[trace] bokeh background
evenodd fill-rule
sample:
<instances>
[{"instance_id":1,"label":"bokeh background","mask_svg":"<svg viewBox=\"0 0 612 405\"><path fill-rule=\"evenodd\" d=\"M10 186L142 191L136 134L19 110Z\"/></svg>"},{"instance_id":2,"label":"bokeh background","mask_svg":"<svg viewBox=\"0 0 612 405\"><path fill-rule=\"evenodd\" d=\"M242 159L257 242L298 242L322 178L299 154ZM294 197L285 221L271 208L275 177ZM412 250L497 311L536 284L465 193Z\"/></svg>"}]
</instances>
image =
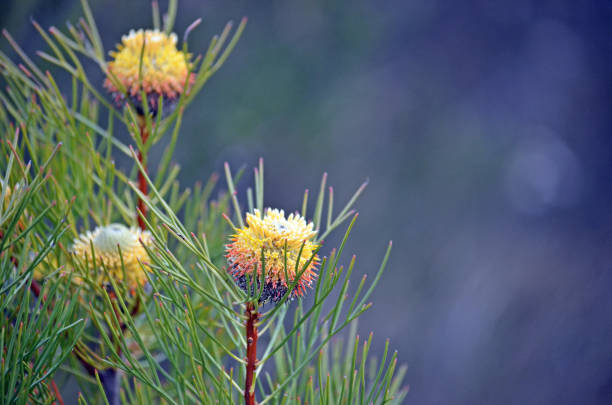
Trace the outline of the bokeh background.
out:
<instances>
[{"instance_id":1,"label":"bokeh background","mask_svg":"<svg viewBox=\"0 0 612 405\"><path fill-rule=\"evenodd\" d=\"M360 216L348 250L357 254L357 273L374 273L390 238L395 244L387 272L376 291L373 309L363 316L359 330L364 335L374 329L376 350L381 350L387 336L409 368L406 379L410 387L407 404L612 404L612 118L612 1L532 0L473 0L457 2L429 0L367 1L268 1L264 2L181 0L175 28L179 34L198 16L204 21L190 37L190 50L205 50L211 35L221 30L226 20L249 16L248 28L227 63L210 81L187 113L175 159L182 165L183 185L206 179L227 160L234 166L255 164L259 156L266 158L266 204L292 211L300 207L303 188L316 189L322 172L327 171L338 202L345 200L366 177L371 183L358 205ZM30 52L46 47L28 22L31 16L46 27L76 20L82 14L77 0L2 0L0 22ZM151 26L150 2L143 0L90 0L107 50L129 29ZM3 40L0 49L9 53L9 45Z\"/></svg>"}]
</instances>

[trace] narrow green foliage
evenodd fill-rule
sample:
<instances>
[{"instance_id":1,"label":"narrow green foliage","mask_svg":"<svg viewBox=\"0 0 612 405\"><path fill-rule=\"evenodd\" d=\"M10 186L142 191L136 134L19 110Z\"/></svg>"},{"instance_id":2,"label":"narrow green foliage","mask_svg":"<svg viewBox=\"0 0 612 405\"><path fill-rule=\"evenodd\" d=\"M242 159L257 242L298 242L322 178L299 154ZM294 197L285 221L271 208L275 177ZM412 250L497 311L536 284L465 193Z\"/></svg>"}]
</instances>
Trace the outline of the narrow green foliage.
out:
<instances>
[{"instance_id":1,"label":"narrow green foliage","mask_svg":"<svg viewBox=\"0 0 612 405\"><path fill-rule=\"evenodd\" d=\"M246 26L246 17L235 27L231 21L210 42L206 52L194 58L192 84L181 93L172 112L154 116L144 93L136 104L129 96L124 107L118 109L82 61L89 59L124 96L127 90L108 68L103 42L87 0L81 0L84 17L63 30L32 23L48 48L37 53L38 59L54 66L50 73L38 67L7 32L2 33L19 60L14 61L0 51L0 73L6 85L0 92L0 345L0 396L6 404L50 404L57 400L67 375L79 383L79 404L115 404L104 376L119 373L121 404L240 403L246 377L245 304L253 305L259 315L257 326L260 337L253 390L259 404L400 404L405 395L402 387L405 370L397 367L397 357L386 344L380 360L373 356L374 339L358 340L356 319L372 306L368 301L386 266L391 248L390 244L374 277L353 285L349 283L359 265L355 257L345 258L344 250L358 216L353 208L367 181L342 205L324 173L316 199L309 206L309 192L305 191L300 212L315 223L317 250L307 257L302 243L295 268L287 268L287 242L284 247L284 275L297 274L278 304L260 303L267 275L264 249L258 256L263 272L247 275L248 292L240 288L226 267L225 246L237 229L245 227L245 213L266 210L263 158L258 162L245 196L236 194L244 169L233 174L227 163L223 169L228 191L219 185L219 173L189 188L180 184L180 167L172 162L187 108L213 74L226 62ZM87 232L116 222L131 227L138 225L139 200L148 210L141 218L152 241L142 245L134 266L134 246L117 244L117 252L106 251ZM176 0L171 0L163 17L156 0L152 7L153 27L172 33L179 8ZM317 264L316 277L306 299L291 301L300 278L313 262ZM147 161L147 156L165 136L169 138L158 162ZM343 230L344 235L338 248L323 244L329 233ZM142 271L147 284L128 285L129 271ZM88 254L78 255L75 240L88 240ZM141 50L138 69L142 83L144 45ZM120 131L132 135L126 144L116 136ZM197 20L185 30L184 41L201 20ZM68 81L57 80L59 73L70 76ZM159 97L160 110L169 101ZM115 262L104 258L114 252Z\"/></svg>"},{"instance_id":2,"label":"narrow green foliage","mask_svg":"<svg viewBox=\"0 0 612 405\"><path fill-rule=\"evenodd\" d=\"M0 144L0 152L3 156L0 166L0 314L0 345L3 349L0 355L0 396L5 404L48 403L54 397L50 385L52 376L70 354L83 329L83 320L78 318L78 300L72 299L69 290L70 276L60 274L53 283L47 283L41 290L34 278L36 270L49 259L55 246L66 230L65 216L56 205L44 207L47 203L40 197L40 193L49 186L49 177L46 173L48 163L38 168L32 168L30 164L25 164L16 152L15 145L20 141L16 134L11 142L7 140ZM45 297L65 297L60 306Z\"/></svg>"}]
</instances>

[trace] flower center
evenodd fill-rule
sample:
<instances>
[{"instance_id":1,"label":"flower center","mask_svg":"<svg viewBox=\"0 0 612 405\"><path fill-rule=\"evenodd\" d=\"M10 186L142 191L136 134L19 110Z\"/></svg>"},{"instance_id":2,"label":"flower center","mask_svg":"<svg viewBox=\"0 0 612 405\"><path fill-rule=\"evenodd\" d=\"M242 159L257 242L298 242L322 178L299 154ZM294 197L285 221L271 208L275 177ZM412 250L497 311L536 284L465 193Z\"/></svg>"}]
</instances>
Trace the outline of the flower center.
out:
<instances>
[{"instance_id":1,"label":"flower center","mask_svg":"<svg viewBox=\"0 0 612 405\"><path fill-rule=\"evenodd\" d=\"M288 229L288 228L285 223L277 221L277 222L274 223L274 225L276 228L278 232L283 233L287 231Z\"/></svg>"},{"instance_id":2,"label":"flower center","mask_svg":"<svg viewBox=\"0 0 612 405\"><path fill-rule=\"evenodd\" d=\"M109 226L103 227L93 240L93 244L95 249L100 252L116 252L118 246L124 251L133 248L136 242L137 242L133 233L128 228L121 224L110 224Z\"/></svg>"}]
</instances>

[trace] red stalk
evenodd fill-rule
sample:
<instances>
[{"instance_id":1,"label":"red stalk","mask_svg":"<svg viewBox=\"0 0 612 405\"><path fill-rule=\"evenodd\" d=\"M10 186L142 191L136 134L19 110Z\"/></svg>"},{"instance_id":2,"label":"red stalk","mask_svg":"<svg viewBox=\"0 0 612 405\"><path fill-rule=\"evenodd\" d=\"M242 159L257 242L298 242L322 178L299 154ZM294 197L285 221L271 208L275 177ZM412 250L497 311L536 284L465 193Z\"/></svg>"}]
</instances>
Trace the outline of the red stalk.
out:
<instances>
[{"instance_id":1,"label":"red stalk","mask_svg":"<svg viewBox=\"0 0 612 405\"><path fill-rule=\"evenodd\" d=\"M137 206L139 211L141 215L137 212L137 219L139 227L143 230L146 230L146 225L143 217L146 218L147 214L147 209L146 205L143 200L139 198ZM142 194L146 196L148 195L148 185L145 177L143 173L139 171L138 174L138 183L139 189ZM146 124L142 118L139 128L140 130L141 143L144 145L147 141L149 135L146 128ZM138 155L138 159L146 173L147 169L146 164L146 156L143 156L142 151L139 150Z\"/></svg>"},{"instance_id":2,"label":"red stalk","mask_svg":"<svg viewBox=\"0 0 612 405\"><path fill-rule=\"evenodd\" d=\"M257 322L259 318L259 314L252 303L246 303L246 312L247 319L245 324L246 328L247 357L246 374L244 393L245 405L255 405L255 398L253 382L254 382L254 374L257 367L257 341L258 337Z\"/></svg>"},{"instance_id":3,"label":"red stalk","mask_svg":"<svg viewBox=\"0 0 612 405\"><path fill-rule=\"evenodd\" d=\"M65 405L63 399L55 382L53 381L55 380L51 380L51 384L52 390L53 390L57 400L58 403L59 401L59 405Z\"/></svg>"}]
</instances>

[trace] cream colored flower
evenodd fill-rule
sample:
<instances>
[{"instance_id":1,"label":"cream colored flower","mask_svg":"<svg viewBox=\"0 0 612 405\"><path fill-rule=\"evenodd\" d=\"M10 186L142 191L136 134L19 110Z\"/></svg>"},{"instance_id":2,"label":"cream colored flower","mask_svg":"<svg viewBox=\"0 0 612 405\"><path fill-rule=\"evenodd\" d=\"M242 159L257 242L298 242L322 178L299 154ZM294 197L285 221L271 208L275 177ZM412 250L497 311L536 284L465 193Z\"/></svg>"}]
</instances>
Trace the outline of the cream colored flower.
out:
<instances>
[{"instance_id":1,"label":"cream colored flower","mask_svg":"<svg viewBox=\"0 0 612 405\"><path fill-rule=\"evenodd\" d=\"M106 226L97 228L93 231L87 231L75 239L71 250L80 261L87 264L90 273L86 275L99 284L108 284L109 280L103 268L105 268L110 276L118 283L124 283L130 288L145 284L147 279L145 271L149 257L144 246L152 245L152 235L147 231L142 231L137 227L128 228L121 224L111 224ZM92 260L92 245L95 256L95 260ZM93 266L95 261L95 269Z\"/></svg>"}]
</instances>

